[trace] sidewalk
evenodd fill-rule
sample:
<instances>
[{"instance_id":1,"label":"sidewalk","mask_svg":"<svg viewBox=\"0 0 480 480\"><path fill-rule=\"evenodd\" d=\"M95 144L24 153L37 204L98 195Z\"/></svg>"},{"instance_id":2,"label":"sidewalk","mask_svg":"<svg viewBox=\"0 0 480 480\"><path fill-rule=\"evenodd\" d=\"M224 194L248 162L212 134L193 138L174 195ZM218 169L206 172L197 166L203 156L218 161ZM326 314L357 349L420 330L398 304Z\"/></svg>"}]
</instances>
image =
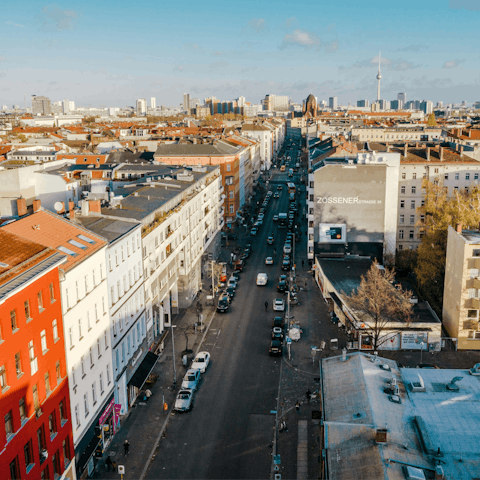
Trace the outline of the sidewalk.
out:
<instances>
[{"instance_id":1,"label":"sidewalk","mask_svg":"<svg viewBox=\"0 0 480 480\"><path fill-rule=\"evenodd\" d=\"M151 459L152 450L159 437L168 435L168 426L163 432L163 427L171 412L176 394L172 387L173 381L173 361L171 337L169 334L165 343L165 348L152 372L158 375L156 383L150 388L152 395L148 402L139 401L139 397L127 416L121 420L121 427L106 450L104 458L100 461L92 478L101 479L113 479L118 480L119 476L116 470L107 471L104 464L108 454L116 464L125 466L124 480L134 479L138 480ZM181 310L179 314L173 318L174 329L175 359L175 364L178 386L186 370L182 363L181 352L185 349L186 343L185 336L181 328L187 325L193 325L198 319L195 309L195 303L189 309ZM188 357L193 358L214 312L215 306L205 306L207 292L203 291L198 295L203 307L205 330L189 337L188 347L195 352ZM124 455L123 443L126 439L130 442L130 450L128 456ZM164 402L168 405L168 410L164 410Z\"/></svg>"}]
</instances>

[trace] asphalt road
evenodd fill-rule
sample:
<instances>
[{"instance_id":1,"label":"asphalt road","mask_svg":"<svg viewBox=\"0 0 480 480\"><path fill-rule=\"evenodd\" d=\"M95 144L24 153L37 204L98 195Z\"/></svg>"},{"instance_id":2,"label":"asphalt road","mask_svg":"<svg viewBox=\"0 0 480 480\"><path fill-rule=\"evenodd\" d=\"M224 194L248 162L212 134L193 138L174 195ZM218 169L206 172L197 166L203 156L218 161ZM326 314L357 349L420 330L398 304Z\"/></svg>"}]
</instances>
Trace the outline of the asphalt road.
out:
<instances>
[{"instance_id":1,"label":"asphalt road","mask_svg":"<svg viewBox=\"0 0 480 480\"><path fill-rule=\"evenodd\" d=\"M281 211L288 211L288 193L284 184L280 199L271 198L265 220L256 237L248 237L246 243L252 243L252 253L248 259L229 312L225 314L216 313L202 350L210 351L211 362L195 395L194 406L191 412L173 415L168 424L166 438L162 439L159 449L148 470L146 478L191 479L264 479L270 476L273 431L279 383L280 359L268 355L272 319L276 315L272 308L273 299L278 296L276 290L278 276L282 273L280 265L282 247L287 230L278 228L272 220L273 215ZM269 278L267 286L257 286L255 280L258 272L266 272ZM264 261L266 256L272 256L275 245L277 251L274 266L265 266ZM273 230L276 243L272 246L267 245L266 240ZM281 179L287 181L286 174L273 173L272 180ZM269 303L268 311L263 307L266 299ZM302 249L305 240L302 235Z\"/></svg>"}]
</instances>

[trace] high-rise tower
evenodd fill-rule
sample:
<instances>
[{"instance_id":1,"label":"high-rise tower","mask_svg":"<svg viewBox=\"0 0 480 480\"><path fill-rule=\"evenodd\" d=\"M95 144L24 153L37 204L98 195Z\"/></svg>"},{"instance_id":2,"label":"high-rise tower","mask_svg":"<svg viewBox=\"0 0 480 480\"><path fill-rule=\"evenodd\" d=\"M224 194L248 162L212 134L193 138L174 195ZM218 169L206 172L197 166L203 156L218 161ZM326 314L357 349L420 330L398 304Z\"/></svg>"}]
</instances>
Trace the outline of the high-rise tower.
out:
<instances>
[{"instance_id":1,"label":"high-rise tower","mask_svg":"<svg viewBox=\"0 0 480 480\"><path fill-rule=\"evenodd\" d=\"M378 81L377 88L377 101L380 101L380 89L381 79L382 77L380 68L381 56L381 52L379 52L379 64L378 73L376 77Z\"/></svg>"}]
</instances>

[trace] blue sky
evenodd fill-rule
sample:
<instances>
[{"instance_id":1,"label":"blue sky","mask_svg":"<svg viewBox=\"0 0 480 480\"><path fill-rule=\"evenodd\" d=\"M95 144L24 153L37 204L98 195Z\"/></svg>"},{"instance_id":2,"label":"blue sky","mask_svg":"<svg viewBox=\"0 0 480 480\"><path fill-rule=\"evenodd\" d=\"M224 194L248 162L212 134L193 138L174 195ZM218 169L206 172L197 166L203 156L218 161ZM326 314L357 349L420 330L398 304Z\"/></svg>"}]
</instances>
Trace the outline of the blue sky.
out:
<instances>
[{"instance_id":1,"label":"blue sky","mask_svg":"<svg viewBox=\"0 0 480 480\"><path fill-rule=\"evenodd\" d=\"M471 103L480 99L480 0L405 0L396 4L378 0L320 0L299 2L251 0L237 2L184 0L180 2L150 1L137 2L84 0L46 4L36 1L24 0L20 2L3 2L0 22L4 40L0 46L0 104L22 104L26 93L28 107L31 94L46 95L53 100L70 99L83 106L132 106L137 98L156 96L158 104L179 105L184 91L201 99L213 95L222 100L230 100L242 95L255 104L267 94L288 95L299 103L311 92L320 100L336 95L342 104L376 98L376 75L379 49L382 57L382 98L394 100L398 92L405 91L408 99Z\"/></svg>"}]
</instances>

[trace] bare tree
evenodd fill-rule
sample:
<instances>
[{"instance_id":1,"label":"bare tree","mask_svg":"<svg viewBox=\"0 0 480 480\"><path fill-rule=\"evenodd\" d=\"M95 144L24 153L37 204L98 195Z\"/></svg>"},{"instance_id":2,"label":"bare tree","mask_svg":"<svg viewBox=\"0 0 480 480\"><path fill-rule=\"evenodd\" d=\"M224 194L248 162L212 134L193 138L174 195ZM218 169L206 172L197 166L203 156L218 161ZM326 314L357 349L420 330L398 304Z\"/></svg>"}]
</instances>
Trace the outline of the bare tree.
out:
<instances>
[{"instance_id":1,"label":"bare tree","mask_svg":"<svg viewBox=\"0 0 480 480\"><path fill-rule=\"evenodd\" d=\"M212 282L215 288L216 288L220 281L223 271L223 265L212 260L210 260L205 266L206 273L208 278L212 279L213 276L213 280Z\"/></svg>"},{"instance_id":2,"label":"bare tree","mask_svg":"<svg viewBox=\"0 0 480 480\"><path fill-rule=\"evenodd\" d=\"M356 314L357 318L363 323L365 332L371 335L373 350L377 351L380 346L397 335L401 330L399 323L404 327L410 323L412 305L410 300L412 293L402 289L400 285L395 285L395 276L393 270L379 268L379 264L375 261L365 276L362 275L360 284L357 290L347 297L348 304Z\"/></svg>"}]
</instances>

